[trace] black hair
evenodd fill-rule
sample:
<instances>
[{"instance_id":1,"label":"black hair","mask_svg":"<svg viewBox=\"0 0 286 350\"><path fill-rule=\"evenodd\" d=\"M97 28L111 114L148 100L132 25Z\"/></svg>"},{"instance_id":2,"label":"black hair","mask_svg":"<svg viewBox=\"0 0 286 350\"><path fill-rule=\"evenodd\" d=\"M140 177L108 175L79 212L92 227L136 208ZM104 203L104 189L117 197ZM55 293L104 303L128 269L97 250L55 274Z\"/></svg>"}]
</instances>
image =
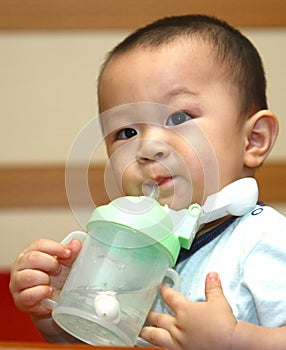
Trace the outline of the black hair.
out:
<instances>
[{"instance_id":1,"label":"black hair","mask_svg":"<svg viewBox=\"0 0 286 350\"><path fill-rule=\"evenodd\" d=\"M179 37L194 37L199 38L211 45L214 52L215 56L224 67L224 71L226 76L237 89L240 97L240 104L241 114L250 115L262 109L267 109L266 86L266 79L262 61L258 52L250 40L239 31L224 21L217 18L205 15L184 15L163 18L141 28L132 33L121 42L109 53L101 71L99 82L105 67L112 58L125 53L137 47L157 47L170 42Z\"/></svg>"}]
</instances>

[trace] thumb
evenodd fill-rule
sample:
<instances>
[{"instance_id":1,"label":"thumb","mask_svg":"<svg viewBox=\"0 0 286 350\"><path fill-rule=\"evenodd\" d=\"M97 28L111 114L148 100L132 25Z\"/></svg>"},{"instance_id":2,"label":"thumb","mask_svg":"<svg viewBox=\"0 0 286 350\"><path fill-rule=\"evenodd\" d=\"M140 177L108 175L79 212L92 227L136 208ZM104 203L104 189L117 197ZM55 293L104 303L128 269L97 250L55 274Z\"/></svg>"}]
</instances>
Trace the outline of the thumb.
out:
<instances>
[{"instance_id":1,"label":"thumb","mask_svg":"<svg viewBox=\"0 0 286 350\"><path fill-rule=\"evenodd\" d=\"M207 274L205 284L205 291L206 299L209 300L216 298L222 297L223 296L223 292L221 282L219 276L216 272L211 272Z\"/></svg>"}]
</instances>

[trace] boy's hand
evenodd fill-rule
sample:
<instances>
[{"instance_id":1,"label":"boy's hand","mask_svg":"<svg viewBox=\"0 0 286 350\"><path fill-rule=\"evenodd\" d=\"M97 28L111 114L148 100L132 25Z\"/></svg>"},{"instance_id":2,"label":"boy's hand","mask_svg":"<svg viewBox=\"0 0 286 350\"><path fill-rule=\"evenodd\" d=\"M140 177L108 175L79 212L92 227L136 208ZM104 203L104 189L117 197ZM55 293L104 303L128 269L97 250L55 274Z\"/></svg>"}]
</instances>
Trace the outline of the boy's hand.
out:
<instances>
[{"instance_id":1,"label":"boy's hand","mask_svg":"<svg viewBox=\"0 0 286 350\"><path fill-rule=\"evenodd\" d=\"M214 350L229 349L231 339L237 323L233 315L231 308L228 303L223 294L221 284L217 273L209 273L206 279L205 293L207 302L191 302L182 295L166 285L162 285L161 292L162 298L175 314L175 316L168 314L164 314L151 311L148 318L151 326L142 328L141 336L146 340L157 346L170 350L207 350L211 349Z\"/></svg>"},{"instance_id":2,"label":"boy's hand","mask_svg":"<svg viewBox=\"0 0 286 350\"><path fill-rule=\"evenodd\" d=\"M81 242L77 240L73 240L66 246L54 241L46 239L41 239L33 242L21 252L13 264L11 268L10 290L16 305L21 311L25 312L37 317L48 317L52 311L40 303L45 298L51 298L57 301L58 295L61 290L72 265L80 250L81 246Z\"/></svg>"}]
</instances>

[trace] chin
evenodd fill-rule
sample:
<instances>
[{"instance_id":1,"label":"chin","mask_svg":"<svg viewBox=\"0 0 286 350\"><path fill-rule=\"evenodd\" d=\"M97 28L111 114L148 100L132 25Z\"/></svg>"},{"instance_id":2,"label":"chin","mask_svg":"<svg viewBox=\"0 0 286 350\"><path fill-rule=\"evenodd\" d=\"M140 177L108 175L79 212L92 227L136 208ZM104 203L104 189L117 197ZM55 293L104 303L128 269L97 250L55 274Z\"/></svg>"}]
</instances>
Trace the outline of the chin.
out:
<instances>
[{"instance_id":1,"label":"chin","mask_svg":"<svg viewBox=\"0 0 286 350\"><path fill-rule=\"evenodd\" d=\"M168 205L168 207L174 210L178 210L185 209L189 208L189 207L192 203L188 200L184 200L176 198L169 199L163 198L165 199L159 198L157 200L162 206L167 205Z\"/></svg>"}]
</instances>

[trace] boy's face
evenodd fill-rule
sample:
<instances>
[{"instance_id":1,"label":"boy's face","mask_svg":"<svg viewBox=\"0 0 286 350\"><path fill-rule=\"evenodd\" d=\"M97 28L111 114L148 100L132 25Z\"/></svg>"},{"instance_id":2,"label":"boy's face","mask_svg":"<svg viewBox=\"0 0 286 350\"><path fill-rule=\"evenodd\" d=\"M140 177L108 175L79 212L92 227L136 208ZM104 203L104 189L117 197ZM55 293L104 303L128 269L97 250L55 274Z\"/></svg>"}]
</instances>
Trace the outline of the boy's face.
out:
<instances>
[{"instance_id":1,"label":"boy's face","mask_svg":"<svg viewBox=\"0 0 286 350\"><path fill-rule=\"evenodd\" d=\"M242 122L238 122L239 114L238 97L236 89L228 84L222 68L215 60L208 45L201 41L193 39L178 40L155 48L136 48L111 60L105 69L101 79L99 91L102 116L102 123L106 136L106 144L111 166L121 191L122 195L142 195L151 183L157 186L158 201L162 204L167 204L174 209L186 208L192 203L203 203L207 195L216 192L226 185L242 177L252 175L251 171L244 166L244 154L246 146L246 130ZM127 104L109 117L107 110ZM149 102L146 104L135 104L138 102Z\"/></svg>"}]
</instances>

